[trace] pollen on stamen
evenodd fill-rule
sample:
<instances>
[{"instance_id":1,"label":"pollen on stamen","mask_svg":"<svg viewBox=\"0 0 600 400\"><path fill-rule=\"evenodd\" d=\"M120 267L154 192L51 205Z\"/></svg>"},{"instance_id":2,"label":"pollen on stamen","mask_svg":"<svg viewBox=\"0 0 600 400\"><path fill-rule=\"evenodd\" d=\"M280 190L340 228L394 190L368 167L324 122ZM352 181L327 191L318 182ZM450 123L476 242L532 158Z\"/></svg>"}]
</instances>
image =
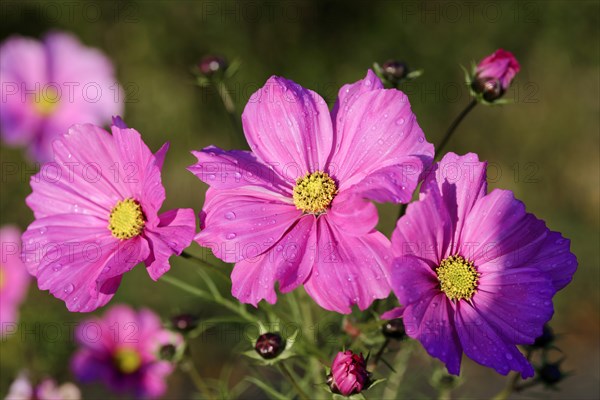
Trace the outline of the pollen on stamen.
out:
<instances>
[{"instance_id":1,"label":"pollen on stamen","mask_svg":"<svg viewBox=\"0 0 600 400\"><path fill-rule=\"evenodd\" d=\"M297 179L296 184L293 190L293 200L296 208L306 213L315 214L322 214L331 203L337 192L337 187L334 180L326 173L321 171L317 171L312 173L308 173L304 176Z\"/></svg>"},{"instance_id":2,"label":"pollen on stamen","mask_svg":"<svg viewBox=\"0 0 600 400\"><path fill-rule=\"evenodd\" d=\"M140 234L144 228L145 222L143 211L139 202L131 198L126 199L118 202L112 210L109 216L109 223L108 228L114 237L123 240L130 239Z\"/></svg>"},{"instance_id":3,"label":"pollen on stamen","mask_svg":"<svg viewBox=\"0 0 600 400\"><path fill-rule=\"evenodd\" d=\"M440 265L436 270L437 275L440 283L440 288L450 300L455 301L463 299L470 300L476 292L480 275L475 268L472 262L458 255L454 255L446 258L441 261Z\"/></svg>"}]
</instances>

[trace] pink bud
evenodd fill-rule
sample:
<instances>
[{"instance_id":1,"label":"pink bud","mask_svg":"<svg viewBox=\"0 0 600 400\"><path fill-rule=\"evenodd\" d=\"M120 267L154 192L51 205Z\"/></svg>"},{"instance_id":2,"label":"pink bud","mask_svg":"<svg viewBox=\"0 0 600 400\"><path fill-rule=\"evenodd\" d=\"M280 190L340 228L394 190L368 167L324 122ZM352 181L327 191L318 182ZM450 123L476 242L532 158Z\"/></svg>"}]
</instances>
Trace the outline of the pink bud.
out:
<instances>
[{"instance_id":1,"label":"pink bud","mask_svg":"<svg viewBox=\"0 0 600 400\"><path fill-rule=\"evenodd\" d=\"M483 59L477 66L475 74L476 78L491 79L497 79L500 83L503 91L505 91L510 85L514 77L520 71L520 66L517 60L512 53L502 49L499 49L491 55Z\"/></svg>"},{"instance_id":2,"label":"pink bud","mask_svg":"<svg viewBox=\"0 0 600 400\"><path fill-rule=\"evenodd\" d=\"M366 368L366 363L362 354L355 354L349 350L338 353L333 362L331 371L332 379L332 390L336 391L345 396L361 392L369 383L369 373Z\"/></svg>"}]
</instances>

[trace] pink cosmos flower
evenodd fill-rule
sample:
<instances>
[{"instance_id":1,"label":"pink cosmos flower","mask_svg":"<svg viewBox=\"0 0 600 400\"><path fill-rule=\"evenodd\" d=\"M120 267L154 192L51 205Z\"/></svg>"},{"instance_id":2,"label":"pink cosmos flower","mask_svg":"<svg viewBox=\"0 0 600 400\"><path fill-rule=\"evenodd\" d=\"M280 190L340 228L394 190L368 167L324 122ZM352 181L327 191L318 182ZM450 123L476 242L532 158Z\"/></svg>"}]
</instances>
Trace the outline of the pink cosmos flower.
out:
<instances>
[{"instance_id":1,"label":"pink cosmos flower","mask_svg":"<svg viewBox=\"0 0 600 400\"><path fill-rule=\"evenodd\" d=\"M526 211L523 203L515 199L511 191L497 189L487 194L486 165L474 154L460 156L449 152L425 180L419 201L409 205L406 215L399 220L392 237L392 246L396 257L391 274L391 285L402 306L383 315L387 319L403 317L406 333L421 342L429 354L442 360L451 374L459 374L462 353L479 363L505 375L511 370L519 371L523 378L533 376L534 370L515 345L533 344L553 314L552 297L570 282L577 266L576 257L569 251L570 241L547 228L545 223Z\"/></svg>"},{"instance_id":2,"label":"pink cosmos flower","mask_svg":"<svg viewBox=\"0 0 600 400\"><path fill-rule=\"evenodd\" d=\"M520 71L520 66L517 60L512 53L502 49L498 49L492 54L486 57L477 65L475 74L477 78L490 79L494 79L499 81L503 91L506 91L510 85L514 77Z\"/></svg>"},{"instance_id":3,"label":"pink cosmos flower","mask_svg":"<svg viewBox=\"0 0 600 400\"><path fill-rule=\"evenodd\" d=\"M179 254L191 243L195 230L195 215L192 209L177 209L158 214L165 197L165 191L161 181L161 170L169 144L164 145L153 155L136 130L127 128L120 118L115 118L111 134L96 126L89 124L72 126L66 135L58 137L54 145L54 162L44 164L40 172L31 178L32 194L25 199L36 218L23 235L23 258L30 273L37 277L39 289L50 291L54 296L63 300L70 311L91 311L107 303L115 293L124 274L140 262L144 262L151 278L155 281L170 268L169 256Z\"/></svg>"},{"instance_id":4,"label":"pink cosmos flower","mask_svg":"<svg viewBox=\"0 0 600 400\"><path fill-rule=\"evenodd\" d=\"M112 115L122 114L124 97L121 89L116 80L111 62L100 50L83 46L71 33L51 32L40 41L30 38L15 36L9 38L0 45L0 80L1 90L0 127L3 139L7 144L27 146L31 156L39 161L49 161L52 155L52 142L60 135L64 134L72 124L86 122L101 125L109 122Z\"/></svg>"},{"instance_id":5,"label":"pink cosmos flower","mask_svg":"<svg viewBox=\"0 0 600 400\"><path fill-rule=\"evenodd\" d=\"M81 400L81 394L77 386L71 383L65 383L59 386L54 380L47 378L40 382L37 386L33 386L28 377L27 373L22 372L11 385L5 400Z\"/></svg>"},{"instance_id":6,"label":"pink cosmos flower","mask_svg":"<svg viewBox=\"0 0 600 400\"><path fill-rule=\"evenodd\" d=\"M408 203L423 170L432 160L433 146L427 142L405 95L397 90L385 90L373 72L369 71L364 79L342 87L331 114L324 100L317 94L283 78L273 77L251 97L242 115L245 134L252 151L227 151L211 146L193 154L199 159L190 169L198 178L210 185L201 217L201 232L194 238L200 245L211 248L215 255L224 261L236 263L232 276L232 293L240 301L257 305L263 298L270 303L276 302L275 283L279 282L280 292L287 293L302 284L310 295L322 308L348 314L353 304L364 310L376 299L388 297L389 289L386 279L389 263L389 241L374 229L377 222L377 208L365 199Z\"/></svg>"},{"instance_id":7,"label":"pink cosmos flower","mask_svg":"<svg viewBox=\"0 0 600 400\"><path fill-rule=\"evenodd\" d=\"M345 396L349 396L353 394L359 393L369 385L370 375L367 369L366 362L362 354L356 354L349 350L338 353L333 361L331 369L331 387L334 392L338 392Z\"/></svg>"},{"instance_id":8,"label":"pink cosmos flower","mask_svg":"<svg viewBox=\"0 0 600 400\"><path fill-rule=\"evenodd\" d=\"M138 398L155 398L165 394L167 387L165 381L175 368L171 362L161 360L159 356L160 350L165 345L178 347L183 346L183 337L179 334L163 329L159 317L153 312L145 308L138 312L125 305L117 305L109 309L102 318L92 318L81 323L76 330L76 339L80 347L73 357L71 365L73 372L81 382L100 381L116 392L133 394Z\"/></svg>"},{"instance_id":9,"label":"pink cosmos flower","mask_svg":"<svg viewBox=\"0 0 600 400\"><path fill-rule=\"evenodd\" d=\"M18 313L19 307L26 295L29 284L30 277L25 266L21 260L21 243L20 232L16 227L10 226L3 226L0 230L0 321L0 336L4 336L14 332L15 330L14 324L18 321Z\"/></svg>"}]
</instances>

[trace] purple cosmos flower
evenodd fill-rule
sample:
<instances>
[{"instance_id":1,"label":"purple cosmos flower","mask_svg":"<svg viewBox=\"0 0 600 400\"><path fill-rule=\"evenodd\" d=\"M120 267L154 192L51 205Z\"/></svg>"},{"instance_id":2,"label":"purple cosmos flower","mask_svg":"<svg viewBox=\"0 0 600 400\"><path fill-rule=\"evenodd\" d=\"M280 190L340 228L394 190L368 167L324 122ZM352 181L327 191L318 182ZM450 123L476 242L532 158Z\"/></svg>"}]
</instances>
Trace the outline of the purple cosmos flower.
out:
<instances>
[{"instance_id":1,"label":"purple cosmos flower","mask_svg":"<svg viewBox=\"0 0 600 400\"><path fill-rule=\"evenodd\" d=\"M347 396L361 392L365 387L369 385L369 372L367 371L366 362L362 354L356 354L349 350L338 353L333 361L331 369L331 387L334 392L338 392L343 395Z\"/></svg>"},{"instance_id":2,"label":"purple cosmos flower","mask_svg":"<svg viewBox=\"0 0 600 400\"><path fill-rule=\"evenodd\" d=\"M155 281L170 268L169 256L179 254L191 243L195 230L195 215L192 209L177 209L158 214L166 195L161 180L161 171L168 144L164 145L153 155L136 130L127 128L120 118L115 118L111 134L96 126L89 124L72 126L66 135L59 137L54 144L54 162L46 163L31 180L33 192L26 200L36 219L23 235L23 258L31 274L37 277L39 289L50 291L53 295L65 301L69 311L91 311L107 303L116 291L124 274L140 262L144 262L151 278Z\"/></svg>"},{"instance_id":3,"label":"purple cosmos flower","mask_svg":"<svg viewBox=\"0 0 600 400\"><path fill-rule=\"evenodd\" d=\"M81 399L81 394L78 387L71 383L65 383L59 386L53 379L45 379L34 387L30 381L26 373L22 371L11 385L5 400L77 400Z\"/></svg>"},{"instance_id":4,"label":"purple cosmos flower","mask_svg":"<svg viewBox=\"0 0 600 400\"><path fill-rule=\"evenodd\" d=\"M106 56L96 49L85 47L72 34L53 32L46 35L42 41L18 36L8 38L0 47L0 79L1 89L0 126L3 140L8 144L28 146L30 155L40 161L50 160L52 155L52 143L59 135L64 134L72 124L86 122L101 125L109 122L112 115L122 114L124 97L121 89L116 80L111 62Z\"/></svg>"},{"instance_id":5,"label":"purple cosmos flower","mask_svg":"<svg viewBox=\"0 0 600 400\"><path fill-rule=\"evenodd\" d=\"M400 219L392 237L392 244L396 257L391 274L392 288L403 307L384 314L386 319L403 317L407 334L421 342L429 354L442 360L451 374L459 374L462 354L505 375L511 370L519 371L524 378L534 375L533 368L515 345L532 344L543 331L543 327L553 314L552 297L571 280L577 266L577 260L569 250L570 242L559 233L550 231L543 222L527 212L523 203L515 199L511 191L497 189L487 194L486 165L474 153L461 156L449 152L425 180L419 201L410 205L405 216Z\"/></svg>"},{"instance_id":6,"label":"purple cosmos flower","mask_svg":"<svg viewBox=\"0 0 600 400\"><path fill-rule=\"evenodd\" d=\"M159 317L152 311L144 309L137 312L127 306L119 305L109 309L102 318L94 318L81 322L76 331L76 339L80 347L73 357L71 365L73 372L81 382L101 381L116 392L132 394L139 398L156 398L165 393L167 387L165 380L172 372L174 368L173 364L158 357L161 349L166 345L183 346L183 338L180 334L163 329Z\"/></svg>"},{"instance_id":7,"label":"purple cosmos flower","mask_svg":"<svg viewBox=\"0 0 600 400\"><path fill-rule=\"evenodd\" d=\"M18 313L19 307L26 295L29 284L30 277L25 266L21 260L21 235L18 229L12 226L5 226L0 229L0 336L4 336L14 332L17 329L15 325L18 320Z\"/></svg>"},{"instance_id":8,"label":"purple cosmos flower","mask_svg":"<svg viewBox=\"0 0 600 400\"><path fill-rule=\"evenodd\" d=\"M493 80L498 80L501 86L502 91L506 91L510 85L514 77L520 71L520 66L517 60L512 53L502 49L499 49L492 54L486 57L477 65L475 74L477 78Z\"/></svg>"},{"instance_id":9,"label":"purple cosmos flower","mask_svg":"<svg viewBox=\"0 0 600 400\"><path fill-rule=\"evenodd\" d=\"M376 206L366 200L408 202L419 180L421 171L431 162L434 147L426 141L406 96L398 90L385 90L373 72L369 71L365 79L342 87L331 114L324 100L317 94L283 78L273 77L252 96L242 115L245 134L252 151L225 151L212 146L194 153L200 162L189 168L198 178L210 185L201 217L201 232L194 238L200 245L211 248L215 255L224 261L236 263L232 276L232 294L240 300L255 305L263 299L272 304L276 301L275 282L283 294L302 284L313 299L323 308L349 314L354 303L364 310L374 299L387 297L390 288L386 280L390 242L374 228L377 222Z\"/></svg>"}]
</instances>

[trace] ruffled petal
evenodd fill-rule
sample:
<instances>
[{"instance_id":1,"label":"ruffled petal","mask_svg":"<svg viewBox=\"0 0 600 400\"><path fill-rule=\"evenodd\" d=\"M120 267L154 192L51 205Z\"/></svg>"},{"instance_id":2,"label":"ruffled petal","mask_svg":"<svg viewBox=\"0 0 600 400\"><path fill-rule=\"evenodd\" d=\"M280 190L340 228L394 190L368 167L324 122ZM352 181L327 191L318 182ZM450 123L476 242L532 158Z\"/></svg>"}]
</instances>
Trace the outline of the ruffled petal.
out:
<instances>
[{"instance_id":1,"label":"ruffled petal","mask_svg":"<svg viewBox=\"0 0 600 400\"><path fill-rule=\"evenodd\" d=\"M336 125L336 150L332 156L330 167L340 184L340 191L349 188L381 169L406 162L406 156L413 156L421 159L423 165L429 165L433 158L433 145L425 141L423 133L416 121L416 117L411 111L409 101L405 94L397 90L387 90L381 89L363 92L349 106L347 112L339 113ZM418 176L421 171L416 171Z\"/></svg>"},{"instance_id":2,"label":"ruffled petal","mask_svg":"<svg viewBox=\"0 0 600 400\"><path fill-rule=\"evenodd\" d=\"M351 313L351 305L356 305L362 310L366 309L374 300L387 297L390 290L388 283L389 266L391 259L390 243L388 239L377 231L361 236L354 236L348 235L339 230L326 216L322 216L317 219L318 257L309 278L305 283L305 288L309 295L322 307L329 310L345 314Z\"/></svg>"},{"instance_id":3,"label":"ruffled petal","mask_svg":"<svg viewBox=\"0 0 600 400\"><path fill-rule=\"evenodd\" d=\"M337 195L332 202L331 207L327 212L327 217L337 228L345 233L358 236L359 235L367 234L374 229L378 221L377 209L373 203L353 193L344 192Z\"/></svg>"},{"instance_id":4,"label":"ruffled petal","mask_svg":"<svg viewBox=\"0 0 600 400\"><path fill-rule=\"evenodd\" d=\"M96 280L90 286L91 292L93 296L99 293L110 294L114 294L120 283L120 279L122 275L134 268L139 263L145 260L149 256L150 252L148 241L142 236L138 236L131 239L119 241L117 246L112 255L108 258Z\"/></svg>"},{"instance_id":5,"label":"ruffled petal","mask_svg":"<svg viewBox=\"0 0 600 400\"><path fill-rule=\"evenodd\" d=\"M556 291L563 289L572 279L578 265L577 257L570 251L570 240L565 238L559 232L549 231L535 256L527 262L527 266L541 270L548 274Z\"/></svg>"},{"instance_id":6,"label":"ruffled petal","mask_svg":"<svg viewBox=\"0 0 600 400\"><path fill-rule=\"evenodd\" d=\"M194 239L201 246L210 248L216 256L226 262L238 262L244 259L255 257L263 253L279 240L282 236L302 214L291 202L290 198L256 187L245 187L231 190L208 190L204 207L204 214L201 220L201 230Z\"/></svg>"},{"instance_id":7,"label":"ruffled petal","mask_svg":"<svg viewBox=\"0 0 600 400\"><path fill-rule=\"evenodd\" d=\"M396 227L392 234L392 243L394 255L400 257L411 255L428 261L433 265L439 265L442 260L449 255L449 249L452 236L452 227L450 218L444 202L437 188L433 188L427 192L421 192L419 201L411 203L407 208L406 214L399 219Z\"/></svg>"},{"instance_id":8,"label":"ruffled petal","mask_svg":"<svg viewBox=\"0 0 600 400\"><path fill-rule=\"evenodd\" d=\"M426 178L421 191L429 191L435 186L441 194L453 226L452 254L458 251L457 245L460 241L461 234L466 217L475 203L487 193L486 170L486 162L480 162L476 154L471 153L461 156L451 153L447 153L440 162L435 165L433 170Z\"/></svg>"},{"instance_id":9,"label":"ruffled petal","mask_svg":"<svg viewBox=\"0 0 600 400\"><path fill-rule=\"evenodd\" d=\"M413 193L421 179L422 172L425 166L419 157L407 156L396 164L382 168L372 173L350 189L353 193L359 193L365 197L378 202L409 203L412 198Z\"/></svg>"},{"instance_id":10,"label":"ruffled petal","mask_svg":"<svg viewBox=\"0 0 600 400\"><path fill-rule=\"evenodd\" d=\"M169 258L173 255L180 255L183 250L190 245L193 239L196 228L196 218L193 209L176 209L167 211L159 216L159 225L155 228L145 230L145 235L148 241L150 248L150 255L145 261L146 267L151 279L156 280L170 269Z\"/></svg>"},{"instance_id":11,"label":"ruffled petal","mask_svg":"<svg viewBox=\"0 0 600 400\"><path fill-rule=\"evenodd\" d=\"M489 324L487 317L484 313L469 303L462 301L457 305L455 316L455 323L460 341L466 355L481 365L492 368L502 375L506 375L512 370L519 372L523 379L533 376L534 371L531 365L514 344L507 342L505 335L511 333L501 331Z\"/></svg>"},{"instance_id":12,"label":"ruffled petal","mask_svg":"<svg viewBox=\"0 0 600 400\"><path fill-rule=\"evenodd\" d=\"M316 240L315 217L307 216L300 219L289 232L267 252L255 258L249 258L239 262L235 266L231 276L232 282L232 295L242 302L252 304L256 307L259 302L263 299L272 304L276 302L276 294L274 288L275 281L279 281L280 291L284 293L292 290L304 282L310 271L315 259Z\"/></svg>"},{"instance_id":13,"label":"ruffled petal","mask_svg":"<svg viewBox=\"0 0 600 400\"><path fill-rule=\"evenodd\" d=\"M555 293L551 280L547 275L534 268L512 268L496 272L483 273L479 280L477 291L472 300L475 306L486 318L488 322L496 328L497 332L501 332L506 342L520 345L533 343L542 333L543 325L550 320L553 314L552 298Z\"/></svg>"},{"instance_id":14,"label":"ruffled petal","mask_svg":"<svg viewBox=\"0 0 600 400\"><path fill-rule=\"evenodd\" d=\"M328 159L332 149L333 135L331 120L327 104L319 95L289 80L274 76L269 79L264 86L252 95L243 112L242 119L245 134L252 151L265 163L273 167L279 175L291 182L309 172L326 169Z\"/></svg>"},{"instance_id":15,"label":"ruffled petal","mask_svg":"<svg viewBox=\"0 0 600 400\"><path fill-rule=\"evenodd\" d=\"M289 181L284 181L273 169L259 161L252 152L237 150L225 151L214 146L210 146L200 151L193 151L192 154L197 157L198 162L187 169L202 181L216 189L231 189L239 187L252 186L262 187L279 193L291 195L292 191L292 187Z\"/></svg>"}]
</instances>

